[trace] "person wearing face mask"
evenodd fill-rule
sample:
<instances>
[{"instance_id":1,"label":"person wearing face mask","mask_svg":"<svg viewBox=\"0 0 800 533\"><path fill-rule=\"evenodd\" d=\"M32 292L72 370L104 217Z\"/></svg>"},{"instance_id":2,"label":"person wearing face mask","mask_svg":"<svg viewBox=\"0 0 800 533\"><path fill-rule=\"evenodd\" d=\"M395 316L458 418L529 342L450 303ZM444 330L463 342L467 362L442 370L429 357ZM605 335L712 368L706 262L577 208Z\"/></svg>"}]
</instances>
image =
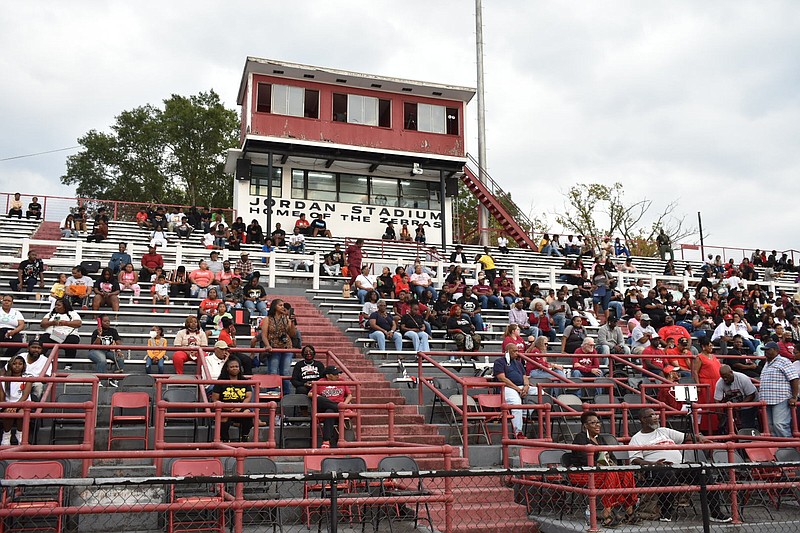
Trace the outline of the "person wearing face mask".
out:
<instances>
[{"instance_id":1,"label":"person wearing face mask","mask_svg":"<svg viewBox=\"0 0 800 533\"><path fill-rule=\"evenodd\" d=\"M322 378L325 367L323 363L315 359L316 352L314 346L308 345L302 348L301 355L302 359L295 364L291 379L291 383L294 387L297 394L307 394L311 389L311 384L316 381Z\"/></svg>"},{"instance_id":2,"label":"person wearing face mask","mask_svg":"<svg viewBox=\"0 0 800 533\"><path fill-rule=\"evenodd\" d=\"M153 364L157 365L158 374L164 374L164 365L166 357L166 350L160 348L167 347L167 340L163 336L163 331L162 326L154 325L149 333L150 335L147 342L148 347L160 349L151 349L147 351L145 359L145 367L147 375L153 373Z\"/></svg>"}]
</instances>

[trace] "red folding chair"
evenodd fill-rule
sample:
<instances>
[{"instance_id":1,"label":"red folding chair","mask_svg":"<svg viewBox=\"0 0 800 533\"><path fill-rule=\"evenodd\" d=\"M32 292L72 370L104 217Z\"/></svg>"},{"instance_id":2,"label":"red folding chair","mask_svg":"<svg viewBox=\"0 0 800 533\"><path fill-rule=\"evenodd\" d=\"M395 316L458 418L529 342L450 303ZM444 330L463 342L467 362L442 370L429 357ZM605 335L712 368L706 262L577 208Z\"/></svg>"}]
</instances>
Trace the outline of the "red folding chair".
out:
<instances>
[{"instance_id":1,"label":"red folding chair","mask_svg":"<svg viewBox=\"0 0 800 533\"><path fill-rule=\"evenodd\" d=\"M186 504L188 508L177 510L173 509L169 510L168 533L211 531L225 533L225 511L220 509L209 509L208 507L224 502L225 496L224 485L220 483L194 483L190 484L173 484L170 488L170 502ZM217 457L212 459L177 459L172 463L171 475L175 477L196 477L223 476L223 464Z\"/></svg>"},{"instance_id":2,"label":"red folding chair","mask_svg":"<svg viewBox=\"0 0 800 533\"><path fill-rule=\"evenodd\" d=\"M148 393L144 392L117 392L112 395L109 419L109 429L108 450L111 450L113 440L142 440L144 443L144 450L148 449L149 437L150 415L150 397ZM114 428L115 424L125 425L128 426L142 424L144 425L144 436L131 435L125 436L114 436ZM126 413L126 411L137 410L142 413Z\"/></svg>"},{"instance_id":3,"label":"red folding chair","mask_svg":"<svg viewBox=\"0 0 800 533\"><path fill-rule=\"evenodd\" d=\"M28 510L37 515L33 516L10 517L0 522L0 531L11 533L22 531L51 531L58 533L62 532L63 517L59 514L37 514L50 510L63 506L63 487L19 486L17 487L6 487L3 492L2 505L3 509ZM59 479L64 477L64 465L58 461L18 461L10 464L6 467L5 479L10 480L33 479Z\"/></svg>"}]
</instances>

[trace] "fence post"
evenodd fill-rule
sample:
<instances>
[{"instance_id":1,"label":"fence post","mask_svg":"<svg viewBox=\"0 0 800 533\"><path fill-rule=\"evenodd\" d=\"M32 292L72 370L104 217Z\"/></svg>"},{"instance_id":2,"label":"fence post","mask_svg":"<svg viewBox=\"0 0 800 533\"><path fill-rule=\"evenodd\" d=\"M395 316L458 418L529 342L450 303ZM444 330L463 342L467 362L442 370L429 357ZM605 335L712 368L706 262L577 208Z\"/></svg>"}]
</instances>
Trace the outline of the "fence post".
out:
<instances>
[{"instance_id":1,"label":"fence post","mask_svg":"<svg viewBox=\"0 0 800 533\"><path fill-rule=\"evenodd\" d=\"M520 286L519 279L519 269L517 264L514 264L512 268L512 279L514 284L514 288L518 290L519 290Z\"/></svg>"},{"instance_id":2,"label":"fence post","mask_svg":"<svg viewBox=\"0 0 800 533\"><path fill-rule=\"evenodd\" d=\"M182 244L179 240L176 247L175 269L176 268L183 263L183 246Z\"/></svg>"},{"instance_id":3,"label":"fence post","mask_svg":"<svg viewBox=\"0 0 800 533\"><path fill-rule=\"evenodd\" d=\"M710 522L708 502L707 475L706 467L700 467L699 477L700 491L701 513L704 533L710 533Z\"/></svg>"},{"instance_id":4,"label":"fence post","mask_svg":"<svg viewBox=\"0 0 800 533\"><path fill-rule=\"evenodd\" d=\"M76 264L81 264L83 260L82 258L83 250L83 241L79 239L75 241L75 254Z\"/></svg>"},{"instance_id":5,"label":"fence post","mask_svg":"<svg viewBox=\"0 0 800 533\"><path fill-rule=\"evenodd\" d=\"M313 274L312 283L312 287L314 290L318 290L320 286L320 271L322 268L320 260L320 254L318 251L314 253L313 265L312 270Z\"/></svg>"},{"instance_id":6,"label":"fence post","mask_svg":"<svg viewBox=\"0 0 800 533\"><path fill-rule=\"evenodd\" d=\"M22 246L20 254L20 260L28 259L27 258L30 248L30 238L26 237L22 239Z\"/></svg>"},{"instance_id":7,"label":"fence post","mask_svg":"<svg viewBox=\"0 0 800 533\"><path fill-rule=\"evenodd\" d=\"M556 280L555 267L551 265L551 266L547 267L549 268L549 278L550 288L556 289Z\"/></svg>"},{"instance_id":8,"label":"fence post","mask_svg":"<svg viewBox=\"0 0 800 533\"><path fill-rule=\"evenodd\" d=\"M329 531L332 533L337 533L338 529L337 487L336 472L331 472L332 477L330 481L331 491L330 518Z\"/></svg>"},{"instance_id":9,"label":"fence post","mask_svg":"<svg viewBox=\"0 0 800 533\"><path fill-rule=\"evenodd\" d=\"M274 247L269 256L268 264L269 280L269 288L275 288L276 284L276 263L277 257Z\"/></svg>"}]
</instances>

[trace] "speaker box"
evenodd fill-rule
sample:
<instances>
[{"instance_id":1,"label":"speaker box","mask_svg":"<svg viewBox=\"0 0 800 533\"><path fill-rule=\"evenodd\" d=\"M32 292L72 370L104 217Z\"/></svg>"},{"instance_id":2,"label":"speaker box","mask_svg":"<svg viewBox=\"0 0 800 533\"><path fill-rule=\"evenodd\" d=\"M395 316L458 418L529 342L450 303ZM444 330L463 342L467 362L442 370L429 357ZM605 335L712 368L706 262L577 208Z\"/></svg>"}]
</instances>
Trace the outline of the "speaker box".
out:
<instances>
[{"instance_id":1,"label":"speaker box","mask_svg":"<svg viewBox=\"0 0 800 533\"><path fill-rule=\"evenodd\" d=\"M237 180L250 180L251 174L251 160L241 158L237 159L236 170L236 174L235 176Z\"/></svg>"},{"instance_id":2,"label":"speaker box","mask_svg":"<svg viewBox=\"0 0 800 533\"><path fill-rule=\"evenodd\" d=\"M445 183L445 196L449 197L453 197L458 195L458 177L449 177L451 178L446 178Z\"/></svg>"},{"instance_id":3,"label":"speaker box","mask_svg":"<svg viewBox=\"0 0 800 533\"><path fill-rule=\"evenodd\" d=\"M249 310L241 308L233 309L233 318L234 324L238 325L241 324L246 324L249 328L250 324L250 314Z\"/></svg>"}]
</instances>

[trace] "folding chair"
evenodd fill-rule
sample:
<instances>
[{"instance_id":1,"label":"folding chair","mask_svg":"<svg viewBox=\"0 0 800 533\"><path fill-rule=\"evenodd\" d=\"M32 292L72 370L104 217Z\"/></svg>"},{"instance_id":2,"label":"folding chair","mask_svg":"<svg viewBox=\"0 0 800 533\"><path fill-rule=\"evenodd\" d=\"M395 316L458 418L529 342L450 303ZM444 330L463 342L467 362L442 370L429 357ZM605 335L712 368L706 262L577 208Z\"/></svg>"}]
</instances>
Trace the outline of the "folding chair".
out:
<instances>
[{"instance_id":1,"label":"folding chair","mask_svg":"<svg viewBox=\"0 0 800 533\"><path fill-rule=\"evenodd\" d=\"M476 437L479 443L481 437L485 439L487 444L491 444L485 417L468 417L467 422L467 439L472 436ZM463 446L463 435L461 429L461 417L456 413L455 409L451 404L450 409L451 419L449 440L452 436L453 428L457 431L459 439ZM478 405L474 398L470 396L466 396L467 412L474 413L479 412ZM451 403L459 408L463 408L464 396L458 394L448 397Z\"/></svg>"},{"instance_id":2,"label":"folding chair","mask_svg":"<svg viewBox=\"0 0 800 533\"><path fill-rule=\"evenodd\" d=\"M26 510L31 512L27 515L6 518L2 523L2 530L6 533L12 533L24 531L52 531L56 533L61 533L63 525L63 516L59 514L46 514L47 510L52 510L65 505L64 486L21 486L13 487L9 486L3 489L2 502L2 508L10 510ZM64 464L58 461L18 461L7 464L4 477L7 480L40 479L60 479L64 477Z\"/></svg>"},{"instance_id":3,"label":"folding chair","mask_svg":"<svg viewBox=\"0 0 800 533\"><path fill-rule=\"evenodd\" d=\"M54 445L57 438L57 430L69 428L78 429L83 428L84 430L79 433L78 438L78 443L82 442L85 428L89 425L95 425L97 421L87 418L53 418L51 422L50 444ZM90 392L85 393L66 393L62 394L57 397L57 403L82 403L95 401ZM55 412L61 414L87 413L84 408L60 408L56 407Z\"/></svg>"},{"instance_id":4,"label":"folding chair","mask_svg":"<svg viewBox=\"0 0 800 533\"><path fill-rule=\"evenodd\" d=\"M479 394L474 397L479 407L480 412L485 413L485 420L486 430L491 442L491 434L497 434L502 435L502 425L506 423L508 416L504 416L500 408L503 401L503 396L499 394ZM499 423L499 429L492 431L490 424Z\"/></svg>"},{"instance_id":5,"label":"folding chair","mask_svg":"<svg viewBox=\"0 0 800 533\"><path fill-rule=\"evenodd\" d=\"M268 480L250 481L243 484L243 496L246 501L273 501L281 499L280 488L277 482ZM244 510L243 520L250 524L266 525L272 524L274 533L279 529L283 532L280 506L271 507L252 507ZM274 461L265 457L245 457L244 462L244 475L261 474L277 474L277 467Z\"/></svg>"},{"instance_id":6,"label":"folding chair","mask_svg":"<svg viewBox=\"0 0 800 533\"><path fill-rule=\"evenodd\" d=\"M403 478L381 479L380 494L387 497L420 497L429 496L433 493L425 488L421 477L419 478ZM420 517L420 502L416 500L414 511L405 513L404 509L410 511L406 503L402 508L400 504L392 504L393 515L386 514L390 525L390 531L392 531L391 524L393 520L414 520L413 528L417 531L419 520L426 520L432 532L434 530L429 507L427 501L423 502L426 517ZM384 472L396 473L400 472L415 474L419 474L419 466L413 458L405 456L383 457L377 467L377 471ZM385 506L383 511L378 514L376 529L380 527L380 522L385 513Z\"/></svg>"},{"instance_id":7,"label":"folding chair","mask_svg":"<svg viewBox=\"0 0 800 533\"><path fill-rule=\"evenodd\" d=\"M111 450L113 440L142 440L144 444L144 450L148 449L149 438L150 414L150 396L144 392L117 392L112 395L109 418L109 427L108 450ZM144 436L114 436L114 429L115 423L127 425L144 424ZM138 410L136 413L126 413L126 411ZM117 415L117 409L120 411Z\"/></svg>"},{"instance_id":8,"label":"folding chair","mask_svg":"<svg viewBox=\"0 0 800 533\"><path fill-rule=\"evenodd\" d=\"M207 509L206 506L217 504L225 501L225 492L223 483L206 483L172 484L169 491L169 502L196 505L197 509L168 510L168 533L211 531L225 533L225 511L218 509ZM224 471L220 459L185 459L181 458L173 461L171 465L171 475L175 477L199 477L222 476Z\"/></svg>"},{"instance_id":9,"label":"folding chair","mask_svg":"<svg viewBox=\"0 0 800 533\"><path fill-rule=\"evenodd\" d=\"M173 414L180 413L186 415L181 417L167 418L160 422L165 426L165 437L166 437L166 427L184 427L191 426L193 431L192 436L192 442L197 442L198 427L197 408L183 408L167 407L166 412ZM195 403L198 401L196 385L192 385L191 388L183 387L169 388L163 394L163 400L166 402L181 403Z\"/></svg>"},{"instance_id":10,"label":"folding chair","mask_svg":"<svg viewBox=\"0 0 800 533\"><path fill-rule=\"evenodd\" d=\"M557 468L564 466L565 458L570 452L559 449L546 449L539 452L538 459L539 465L544 467ZM541 490L540 494L551 510L559 509L559 518L562 519L566 505L566 495L564 491L556 490L547 488ZM558 471L554 473L543 473L541 477L542 482L566 486L570 484L567 476Z\"/></svg>"},{"instance_id":11,"label":"folding chair","mask_svg":"<svg viewBox=\"0 0 800 533\"><path fill-rule=\"evenodd\" d=\"M434 387L441 392L444 396L448 398L453 395L460 393L459 387L453 379L448 377L449 378L434 378L433 383ZM429 423L433 424L434 416L437 406L441 409L446 419L447 418L449 409L446 403L437 395L434 393L431 406L431 411Z\"/></svg>"},{"instance_id":12,"label":"folding chair","mask_svg":"<svg viewBox=\"0 0 800 533\"><path fill-rule=\"evenodd\" d=\"M349 522L353 523L353 518L357 517L362 526L362 533L365 529L368 505L359 500L372 496L369 486L354 479L347 479L341 483L337 483L337 502L339 506L339 516L349 518ZM326 474L335 473L359 474L367 471L366 461L360 457L327 457L322 460L321 467L321 473ZM320 496L323 500L329 498L329 483L323 482ZM322 530L322 519L318 524L318 533ZM323 517L327 522L330 513L323 513ZM377 532L377 527L373 526Z\"/></svg>"},{"instance_id":13,"label":"folding chair","mask_svg":"<svg viewBox=\"0 0 800 533\"><path fill-rule=\"evenodd\" d=\"M762 491L769 491L768 483L759 483L754 476L751 469L743 467L741 468L733 467L736 475L736 484L747 484L749 485L758 484L762 486L759 488L750 488L737 491L740 511L743 518L744 516L746 507L751 506L761 507L768 513L770 520L774 520L772 514ZM712 454L712 463L718 464L731 463L737 465L747 464L737 451L732 451L732 459L730 459L728 450L714 450ZM728 480L730 483L730 470L728 473Z\"/></svg>"},{"instance_id":14,"label":"folding chair","mask_svg":"<svg viewBox=\"0 0 800 533\"><path fill-rule=\"evenodd\" d=\"M797 463L797 466L780 466L782 481L796 482L800 482L800 452L795 448L778 448L775 453L776 461L782 463ZM793 496L800 506L800 487L794 485L791 490Z\"/></svg>"},{"instance_id":15,"label":"folding chair","mask_svg":"<svg viewBox=\"0 0 800 533\"><path fill-rule=\"evenodd\" d=\"M299 394L291 394L283 397L280 404L281 417L280 424L280 439L282 448L286 448L286 441L300 441L302 445L298 446L302 448L307 448L311 446L311 400L307 395ZM292 436L287 436L287 426L292 425L291 430ZM307 413L304 416L300 411L301 408L305 408Z\"/></svg>"}]
</instances>

